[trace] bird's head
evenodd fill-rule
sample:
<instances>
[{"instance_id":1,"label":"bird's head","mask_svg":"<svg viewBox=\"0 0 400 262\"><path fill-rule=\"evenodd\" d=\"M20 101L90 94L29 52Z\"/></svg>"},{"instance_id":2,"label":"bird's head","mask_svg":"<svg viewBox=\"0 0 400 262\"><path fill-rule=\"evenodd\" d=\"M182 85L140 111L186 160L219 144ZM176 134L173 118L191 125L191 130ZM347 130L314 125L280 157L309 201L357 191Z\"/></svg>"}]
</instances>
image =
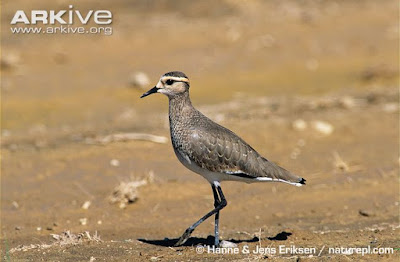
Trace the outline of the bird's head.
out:
<instances>
[{"instance_id":1,"label":"bird's head","mask_svg":"<svg viewBox=\"0 0 400 262\"><path fill-rule=\"evenodd\" d=\"M190 86L190 83L188 77L183 73L179 71L171 71L173 72L164 73L166 74L162 75L157 85L142 95L141 98L145 97L154 93L161 93L166 95L169 97L171 97L187 92Z\"/></svg>"}]
</instances>

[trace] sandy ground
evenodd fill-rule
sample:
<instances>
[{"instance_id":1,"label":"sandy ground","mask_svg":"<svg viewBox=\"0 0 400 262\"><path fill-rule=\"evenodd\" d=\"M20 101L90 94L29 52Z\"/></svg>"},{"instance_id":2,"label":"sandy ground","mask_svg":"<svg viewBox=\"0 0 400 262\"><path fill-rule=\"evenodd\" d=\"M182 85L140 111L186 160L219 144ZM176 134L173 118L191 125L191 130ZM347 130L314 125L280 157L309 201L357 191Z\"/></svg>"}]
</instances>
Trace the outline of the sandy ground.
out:
<instances>
[{"instance_id":1,"label":"sandy ground","mask_svg":"<svg viewBox=\"0 0 400 262\"><path fill-rule=\"evenodd\" d=\"M328 1L324 3L305 1L301 5L293 1L254 1L245 5L235 1L221 1L210 11L208 2L190 5L185 1L172 1L179 4L178 13L165 1L155 3L115 1L112 6L102 3L95 7L112 10L115 17L113 36L34 36L11 35L8 30L10 16L23 5L27 9L42 5L51 8L63 8L63 3L13 1L2 4L2 89L1 255L4 261L247 261L263 259L298 261L397 261L399 257L399 179L398 11L396 1L382 1L379 5L372 1ZM213 207L211 188L204 179L184 168L177 160L170 144L139 141L112 142L104 145L93 143L98 137L124 132L148 133L168 137L167 99L159 95L140 100L142 89L129 87L129 75L137 70L147 72L151 82L145 89L152 87L163 72L176 69L184 70L192 80L191 92L193 103L206 115L237 133L264 156L307 179L307 185L299 188L283 184L245 184L229 182L221 184L229 205L221 213L221 238L237 244L239 254L214 254L201 247L213 244L213 218L202 224L183 247L171 247L184 230ZM109 202L114 189L120 183L143 179L148 183L137 189L137 200L123 208ZM393 248L393 254L338 254L329 249L340 248ZM294 249L275 253L280 247L315 248L310 254L298 254ZM94 1L84 1L81 10L93 8ZM270 248L268 253L254 254L257 247ZM89 200L88 209L81 208Z\"/></svg>"}]
</instances>

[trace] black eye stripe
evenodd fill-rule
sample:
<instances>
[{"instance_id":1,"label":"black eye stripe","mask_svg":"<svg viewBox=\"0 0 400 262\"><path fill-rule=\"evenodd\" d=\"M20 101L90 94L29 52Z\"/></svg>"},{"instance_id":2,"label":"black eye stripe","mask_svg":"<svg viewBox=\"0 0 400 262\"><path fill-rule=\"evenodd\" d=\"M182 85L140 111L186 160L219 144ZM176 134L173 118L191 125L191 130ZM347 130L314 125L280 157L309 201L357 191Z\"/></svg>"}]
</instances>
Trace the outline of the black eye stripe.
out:
<instances>
[{"instance_id":1,"label":"black eye stripe","mask_svg":"<svg viewBox=\"0 0 400 262\"><path fill-rule=\"evenodd\" d=\"M174 82L175 81L171 79L167 79L169 80L166 80L166 84L168 85L172 85Z\"/></svg>"}]
</instances>

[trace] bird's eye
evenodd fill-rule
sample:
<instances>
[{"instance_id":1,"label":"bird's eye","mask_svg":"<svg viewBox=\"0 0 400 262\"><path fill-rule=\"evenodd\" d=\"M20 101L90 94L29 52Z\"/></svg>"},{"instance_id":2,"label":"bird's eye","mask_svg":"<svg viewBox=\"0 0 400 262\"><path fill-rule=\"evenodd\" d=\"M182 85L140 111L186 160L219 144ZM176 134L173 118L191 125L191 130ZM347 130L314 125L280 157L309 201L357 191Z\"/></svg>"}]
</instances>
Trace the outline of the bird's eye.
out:
<instances>
[{"instance_id":1,"label":"bird's eye","mask_svg":"<svg viewBox=\"0 0 400 262\"><path fill-rule=\"evenodd\" d=\"M174 80L168 79L166 82L167 85L172 85L174 82Z\"/></svg>"}]
</instances>

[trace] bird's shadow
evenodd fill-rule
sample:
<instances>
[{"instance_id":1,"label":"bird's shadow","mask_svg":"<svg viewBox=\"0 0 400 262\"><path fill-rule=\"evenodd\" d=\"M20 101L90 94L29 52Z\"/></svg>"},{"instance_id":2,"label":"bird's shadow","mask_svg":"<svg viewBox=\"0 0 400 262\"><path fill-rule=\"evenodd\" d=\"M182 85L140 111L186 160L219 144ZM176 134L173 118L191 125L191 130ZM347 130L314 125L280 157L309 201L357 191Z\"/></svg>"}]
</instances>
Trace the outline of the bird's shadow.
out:
<instances>
[{"instance_id":1,"label":"bird's shadow","mask_svg":"<svg viewBox=\"0 0 400 262\"><path fill-rule=\"evenodd\" d=\"M181 246L188 246L207 245L211 246L214 245L214 237L210 235L206 238L191 237ZM165 238L161 240L156 240L138 239L138 241L149 244L159 246L167 247L171 247L175 245L179 239L180 238L168 239L170 238ZM268 240L277 241L284 241L288 239L288 236L292 235L292 233L283 231L283 232L278 233L276 236L272 237L267 237ZM254 237L250 239L230 239L227 241L232 242L237 244L242 243L252 243L260 241L258 237Z\"/></svg>"},{"instance_id":2,"label":"bird's shadow","mask_svg":"<svg viewBox=\"0 0 400 262\"><path fill-rule=\"evenodd\" d=\"M292 233L284 231L281 232L276 235L277 236L272 237L268 237L268 240L277 241L284 241L288 239L289 238L287 237L292 235Z\"/></svg>"}]
</instances>

